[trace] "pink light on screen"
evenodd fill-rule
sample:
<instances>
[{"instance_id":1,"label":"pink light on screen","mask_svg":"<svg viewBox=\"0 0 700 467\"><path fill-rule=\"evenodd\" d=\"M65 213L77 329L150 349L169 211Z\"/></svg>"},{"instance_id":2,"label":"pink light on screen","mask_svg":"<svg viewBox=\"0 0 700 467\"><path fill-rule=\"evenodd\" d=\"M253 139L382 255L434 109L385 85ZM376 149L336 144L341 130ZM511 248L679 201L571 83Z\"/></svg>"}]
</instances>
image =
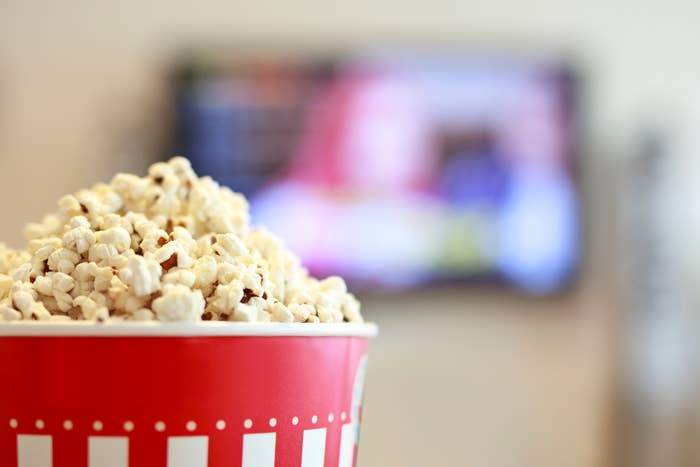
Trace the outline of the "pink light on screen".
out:
<instances>
[{"instance_id":1,"label":"pink light on screen","mask_svg":"<svg viewBox=\"0 0 700 467\"><path fill-rule=\"evenodd\" d=\"M298 152L294 156L290 178L313 185L373 192L381 191L388 192L411 191L429 185L436 157L429 117L418 93L408 78L395 73L366 72L349 74L332 83L320 93L310 113Z\"/></svg>"}]
</instances>

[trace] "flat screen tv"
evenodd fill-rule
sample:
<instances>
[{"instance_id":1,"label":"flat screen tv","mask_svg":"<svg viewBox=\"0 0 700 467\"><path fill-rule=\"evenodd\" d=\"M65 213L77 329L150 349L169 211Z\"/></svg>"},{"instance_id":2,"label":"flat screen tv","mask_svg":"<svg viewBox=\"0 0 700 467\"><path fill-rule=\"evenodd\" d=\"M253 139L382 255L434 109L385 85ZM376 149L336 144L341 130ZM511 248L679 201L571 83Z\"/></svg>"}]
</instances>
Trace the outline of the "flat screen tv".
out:
<instances>
[{"instance_id":1,"label":"flat screen tv","mask_svg":"<svg viewBox=\"0 0 700 467\"><path fill-rule=\"evenodd\" d=\"M402 289L447 282L497 282L539 295L556 292L567 286L575 275L581 251L580 198L575 167L576 86L573 71L563 62L503 54L471 54L400 51L325 55L233 50L227 53L194 54L179 63L174 78L172 149L189 157L198 173L208 175L249 197L253 221L281 236L315 275L340 274L357 290Z\"/></svg>"}]
</instances>

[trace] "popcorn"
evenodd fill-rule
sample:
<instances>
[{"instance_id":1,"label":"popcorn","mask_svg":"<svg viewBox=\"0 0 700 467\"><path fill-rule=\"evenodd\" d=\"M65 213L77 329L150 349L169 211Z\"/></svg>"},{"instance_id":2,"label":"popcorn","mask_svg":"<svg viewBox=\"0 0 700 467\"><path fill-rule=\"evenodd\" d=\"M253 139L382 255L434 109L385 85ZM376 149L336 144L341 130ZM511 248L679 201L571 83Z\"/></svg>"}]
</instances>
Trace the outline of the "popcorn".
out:
<instances>
[{"instance_id":1,"label":"popcorn","mask_svg":"<svg viewBox=\"0 0 700 467\"><path fill-rule=\"evenodd\" d=\"M192 271L185 269L178 269L173 271L172 271L163 276L162 281L165 284L179 284L184 285L189 288L193 287L196 281L196 276Z\"/></svg>"},{"instance_id":2,"label":"popcorn","mask_svg":"<svg viewBox=\"0 0 700 467\"><path fill-rule=\"evenodd\" d=\"M19 282L25 282L30 281L31 272L33 268L31 263L25 263L12 270L11 271L13 280Z\"/></svg>"},{"instance_id":3,"label":"popcorn","mask_svg":"<svg viewBox=\"0 0 700 467\"><path fill-rule=\"evenodd\" d=\"M362 317L360 313L360 306L359 302L350 295L344 295L342 304L341 308L346 322L361 322L363 321Z\"/></svg>"},{"instance_id":4,"label":"popcorn","mask_svg":"<svg viewBox=\"0 0 700 467\"><path fill-rule=\"evenodd\" d=\"M81 308L83 316L88 320L106 320L109 314L106 307L95 302L92 298L86 296L82 296L75 299L75 304Z\"/></svg>"},{"instance_id":5,"label":"popcorn","mask_svg":"<svg viewBox=\"0 0 700 467\"><path fill-rule=\"evenodd\" d=\"M241 303L245 295L242 284L235 282L231 284L224 284L217 286L213 296L212 295L209 310L221 314L230 314L235 308L237 304Z\"/></svg>"},{"instance_id":6,"label":"popcorn","mask_svg":"<svg viewBox=\"0 0 700 467\"><path fill-rule=\"evenodd\" d=\"M192 270L196 278L195 287L203 289L212 284L216 281L218 272L216 260L211 256L205 255L207 256L202 256L195 261Z\"/></svg>"},{"instance_id":7,"label":"popcorn","mask_svg":"<svg viewBox=\"0 0 700 467\"><path fill-rule=\"evenodd\" d=\"M36 320L40 320L44 321L49 320L52 316L50 312L46 309L43 303L39 302L33 302L30 308L29 314L31 319Z\"/></svg>"},{"instance_id":8,"label":"popcorn","mask_svg":"<svg viewBox=\"0 0 700 467\"><path fill-rule=\"evenodd\" d=\"M218 281L222 284L228 284L235 280L239 279L241 276L241 271L234 264L227 262L217 263L217 268L216 277Z\"/></svg>"},{"instance_id":9,"label":"popcorn","mask_svg":"<svg viewBox=\"0 0 700 467\"><path fill-rule=\"evenodd\" d=\"M153 301L152 307L158 318L163 321L196 321L200 319L204 311L205 302L200 290L193 290L181 284L166 284L163 289L162 296Z\"/></svg>"},{"instance_id":10,"label":"popcorn","mask_svg":"<svg viewBox=\"0 0 700 467\"><path fill-rule=\"evenodd\" d=\"M247 249L239 237L234 234L230 233L228 234L220 234L215 236L216 241L212 247L212 250L224 258L234 258L247 253Z\"/></svg>"},{"instance_id":11,"label":"popcorn","mask_svg":"<svg viewBox=\"0 0 700 467\"><path fill-rule=\"evenodd\" d=\"M306 322L310 317L314 311L313 305L307 304L298 304L294 303L289 305L289 310L292 314L296 322Z\"/></svg>"},{"instance_id":12,"label":"popcorn","mask_svg":"<svg viewBox=\"0 0 700 467\"><path fill-rule=\"evenodd\" d=\"M48 267L52 270L70 274L75 269L75 265L79 262L81 258L79 254L69 249L64 248L60 248L51 253L48 258Z\"/></svg>"},{"instance_id":13,"label":"popcorn","mask_svg":"<svg viewBox=\"0 0 700 467\"><path fill-rule=\"evenodd\" d=\"M25 228L26 250L13 250L0 243L0 321L39 320L51 322L73 320L106 321L196 321L203 320L312 323L361 322L360 305L340 277L330 277L320 281L310 277L296 256L285 249L281 241L265 230L249 227L248 203L243 196L219 185L209 177L198 178L185 158L177 158L152 165L146 177L118 173L109 184L100 184L59 199L57 212Z\"/></svg>"},{"instance_id":14,"label":"popcorn","mask_svg":"<svg viewBox=\"0 0 700 467\"><path fill-rule=\"evenodd\" d=\"M134 312L131 316L131 320L138 321L150 321L155 318L155 314L151 310L143 308Z\"/></svg>"},{"instance_id":15,"label":"popcorn","mask_svg":"<svg viewBox=\"0 0 700 467\"><path fill-rule=\"evenodd\" d=\"M143 195L149 185L149 181L147 179L136 176L137 175L119 173L113 178L111 185L117 194L124 200L131 203L138 203L138 201Z\"/></svg>"},{"instance_id":16,"label":"popcorn","mask_svg":"<svg viewBox=\"0 0 700 467\"><path fill-rule=\"evenodd\" d=\"M337 322L342 321L342 314L337 310L332 309L321 305L317 306L317 316L321 322ZM338 319L338 312L340 315L340 319Z\"/></svg>"},{"instance_id":17,"label":"popcorn","mask_svg":"<svg viewBox=\"0 0 700 467\"><path fill-rule=\"evenodd\" d=\"M61 217L57 215L48 215L43 218L42 223L31 223L26 226L24 232L25 236L28 240L45 237L55 236L61 232L63 226Z\"/></svg>"},{"instance_id":18,"label":"popcorn","mask_svg":"<svg viewBox=\"0 0 700 467\"><path fill-rule=\"evenodd\" d=\"M110 267L98 267L93 263L87 263L96 266L92 269L95 271L91 274L94 278L93 286L95 291L99 292L103 292L107 291L112 284L112 280L114 276L113 269Z\"/></svg>"},{"instance_id":19,"label":"popcorn","mask_svg":"<svg viewBox=\"0 0 700 467\"><path fill-rule=\"evenodd\" d=\"M239 304L234 311L233 316L234 321L244 321L248 322L252 321L256 321L258 317L258 312L256 308L243 304Z\"/></svg>"},{"instance_id":20,"label":"popcorn","mask_svg":"<svg viewBox=\"0 0 700 467\"><path fill-rule=\"evenodd\" d=\"M257 315L256 317L258 322L270 322L272 321L270 313L264 310L259 310Z\"/></svg>"},{"instance_id":21,"label":"popcorn","mask_svg":"<svg viewBox=\"0 0 700 467\"><path fill-rule=\"evenodd\" d=\"M0 299L4 299L4 298L8 297L13 285L13 281L12 277L5 274L0 274Z\"/></svg>"},{"instance_id":22,"label":"popcorn","mask_svg":"<svg viewBox=\"0 0 700 467\"><path fill-rule=\"evenodd\" d=\"M143 239L139 245L140 249L144 252L154 252L169 241L169 234L163 230L158 228L155 224L151 224L152 227L144 225L144 227L149 227L141 234Z\"/></svg>"},{"instance_id":23,"label":"popcorn","mask_svg":"<svg viewBox=\"0 0 700 467\"><path fill-rule=\"evenodd\" d=\"M16 321L22 319L22 314L10 307L6 306L0 306L0 322L5 321Z\"/></svg>"},{"instance_id":24,"label":"popcorn","mask_svg":"<svg viewBox=\"0 0 700 467\"><path fill-rule=\"evenodd\" d=\"M271 311L272 317L275 321L284 322L293 322L295 319L295 317L291 310L283 304L279 302L276 302L270 307Z\"/></svg>"},{"instance_id":25,"label":"popcorn","mask_svg":"<svg viewBox=\"0 0 700 467\"><path fill-rule=\"evenodd\" d=\"M166 244L159 248L153 253L153 257L161 266L165 272L169 271L172 267L189 268L193 266L194 260L180 243L173 241Z\"/></svg>"},{"instance_id":26,"label":"popcorn","mask_svg":"<svg viewBox=\"0 0 700 467\"><path fill-rule=\"evenodd\" d=\"M92 246L96 243L96 235L90 228L90 223L84 216L76 216L71 219L69 224L71 229L66 232L63 237L63 243L69 248L74 250L80 254L85 253Z\"/></svg>"},{"instance_id":27,"label":"popcorn","mask_svg":"<svg viewBox=\"0 0 700 467\"><path fill-rule=\"evenodd\" d=\"M0 242L0 273L12 276L9 272L21 265L30 261L31 257L30 253L15 250L7 248L4 244Z\"/></svg>"},{"instance_id":28,"label":"popcorn","mask_svg":"<svg viewBox=\"0 0 700 467\"><path fill-rule=\"evenodd\" d=\"M56 301L56 305L61 311L66 312L72 308L73 304L73 299L71 295L65 292L55 291L53 295Z\"/></svg>"},{"instance_id":29,"label":"popcorn","mask_svg":"<svg viewBox=\"0 0 700 467\"><path fill-rule=\"evenodd\" d=\"M160 277L162 273L162 267L152 257L147 258L140 256L132 256L128 261L126 267L119 271L119 277L128 285L135 295L140 296L147 295L160 290Z\"/></svg>"},{"instance_id":30,"label":"popcorn","mask_svg":"<svg viewBox=\"0 0 700 467\"><path fill-rule=\"evenodd\" d=\"M71 195L67 195L63 197L58 201L59 210L62 214L69 217L77 216L81 213L87 213L87 208L80 203L75 196Z\"/></svg>"},{"instance_id":31,"label":"popcorn","mask_svg":"<svg viewBox=\"0 0 700 467\"><path fill-rule=\"evenodd\" d=\"M38 292L44 295L51 295L53 282L51 278L46 276L39 276L35 281L33 285L34 289Z\"/></svg>"}]
</instances>

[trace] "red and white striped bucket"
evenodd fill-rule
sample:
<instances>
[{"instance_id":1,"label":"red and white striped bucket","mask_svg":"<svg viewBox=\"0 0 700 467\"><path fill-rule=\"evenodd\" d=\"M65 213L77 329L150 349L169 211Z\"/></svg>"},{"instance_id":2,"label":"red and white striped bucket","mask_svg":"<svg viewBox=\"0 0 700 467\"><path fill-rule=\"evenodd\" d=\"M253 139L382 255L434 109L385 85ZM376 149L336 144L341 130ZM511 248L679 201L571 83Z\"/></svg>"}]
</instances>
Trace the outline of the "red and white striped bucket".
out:
<instances>
[{"instance_id":1,"label":"red and white striped bucket","mask_svg":"<svg viewBox=\"0 0 700 467\"><path fill-rule=\"evenodd\" d=\"M166 323L98 325L86 323L46 324L36 323L0 324L0 377L3 383L0 398L0 466L30 467L352 467L355 462L368 341L377 332L373 324L253 324L206 322L196 324Z\"/></svg>"}]
</instances>

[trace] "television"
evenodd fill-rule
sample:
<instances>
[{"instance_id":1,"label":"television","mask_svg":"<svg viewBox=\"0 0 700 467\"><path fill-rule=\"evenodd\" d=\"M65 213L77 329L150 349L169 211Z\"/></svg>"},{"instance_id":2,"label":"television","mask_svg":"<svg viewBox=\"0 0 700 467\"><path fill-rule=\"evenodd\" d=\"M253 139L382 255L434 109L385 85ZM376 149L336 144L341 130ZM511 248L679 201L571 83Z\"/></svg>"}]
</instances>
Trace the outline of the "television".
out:
<instances>
[{"instance_id":1,"label":"television","mask_svg":"<svg viewBox=\"0 0 700 467\"><path fill-rule=\"evenodd\" d=\"M355 290L399 290L440 283L497 282L538 295L563 290L575 277L581 250L580 194L576 170L576 79L572 68L562 61L513 55L395 51L371 51L328 55L232 50L225 53L194 54L179 62L174 76L172 150L189 157L195 169L248 196L253 221L280 235L314 275L342 275Z\"/></svg>"}]
</instances>

